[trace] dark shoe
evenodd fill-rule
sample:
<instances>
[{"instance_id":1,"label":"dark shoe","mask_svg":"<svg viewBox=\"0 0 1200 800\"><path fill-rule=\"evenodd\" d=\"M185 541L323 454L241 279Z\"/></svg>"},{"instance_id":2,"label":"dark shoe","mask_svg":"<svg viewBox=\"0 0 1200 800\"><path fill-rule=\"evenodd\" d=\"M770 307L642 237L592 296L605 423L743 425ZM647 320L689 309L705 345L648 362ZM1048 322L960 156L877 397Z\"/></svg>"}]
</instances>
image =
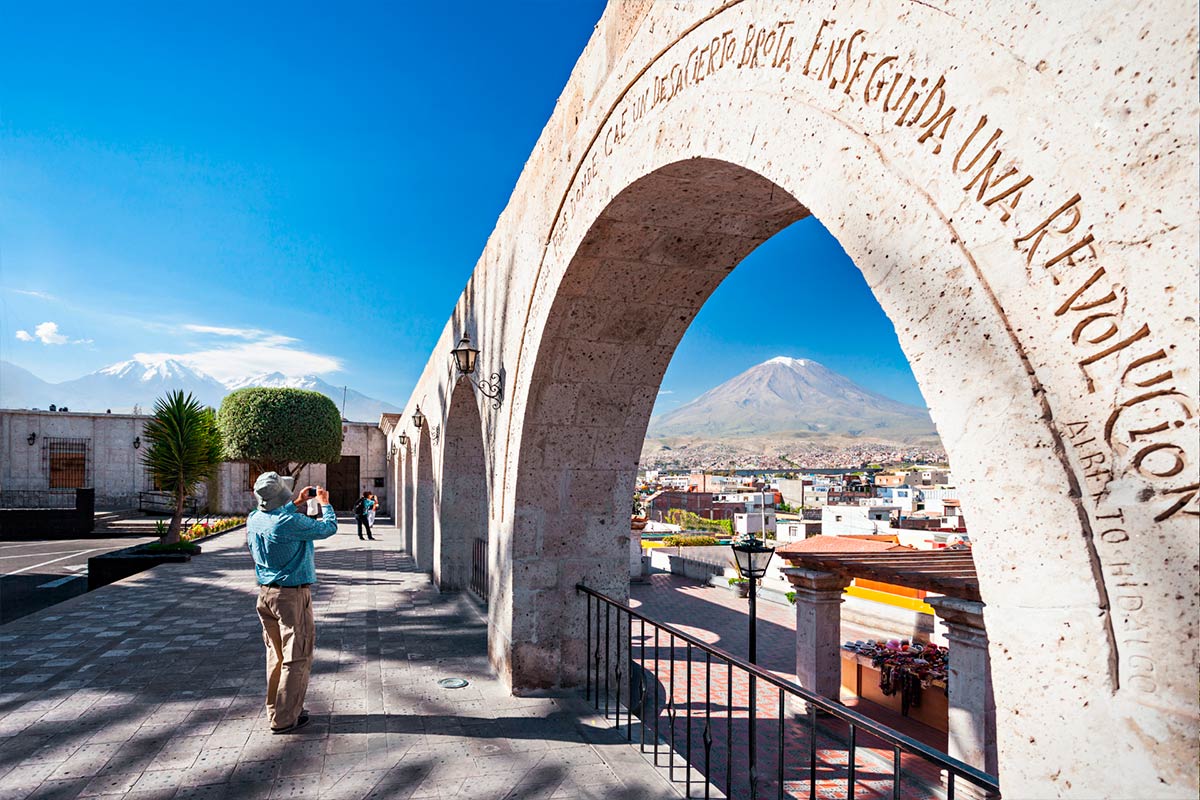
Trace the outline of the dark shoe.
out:
<instances>
[{"instance_id":1,"label":"dark shoe","mask_svg":"<svg viewBox=\"0 0 1200 800\"><path fill-rule=\"evenodd\" d=\"M365 540L363 536L361 535L360 535L357 537L361 540Z\"/></svg>"},{"instance_id":2,"label":"dark shoe","mask_svg":"<svg viewBox=\"0 0 1200 800\"><path fill-rule=\"evenodd\" d=\"M284 734L294 732L304 727L310 722L310 718L306 710L300 716L294 724L281 728L271 728L272 734Z\"/></svg>"},{"instance_id":3,"label":"dark shoe","mask_svg":"<svg viewBox=\"0 0 1200 800\"><path fill-rule=\"evenodd\" d=\"M375 537L369 536L367 538L372 541L375 541L376 539Z\"/></svg>"}]
</instances>

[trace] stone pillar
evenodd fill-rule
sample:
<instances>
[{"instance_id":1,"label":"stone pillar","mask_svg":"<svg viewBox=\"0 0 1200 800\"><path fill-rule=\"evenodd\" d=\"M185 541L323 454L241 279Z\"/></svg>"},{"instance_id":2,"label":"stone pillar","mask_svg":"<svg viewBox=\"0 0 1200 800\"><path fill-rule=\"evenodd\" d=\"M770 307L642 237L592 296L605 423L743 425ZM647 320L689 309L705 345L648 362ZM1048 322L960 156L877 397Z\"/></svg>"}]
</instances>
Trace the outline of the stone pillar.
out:
<instances>
[{"instance_id":1,"label":"stone pillar","mask_svg":"<svg viewBox=\"0 0 1200 800\"><path fill-rule=\"evenodd\" d=\"M806 689L836 702L840 700L840 608L844 588L849 584L849 580L837 574L798 568L782 568L796 593L796 672L799 684Z\"/></svg>"},{"instance_id":2,"label":"stone pillar","mask_svg":"<svg viewBox=\"0 0 1200 800\"><path fill-rule=\"evenodd\" d=\"M996 715L993 695L987 636L983 620L984 603L944 596L926 599L946 627L949 651L948 686L949 713L948 724L948 754L993 776L998 774L996 739ZM956 783L956 796L975 798L986 796L967 783L960 781Z\"/></svg>"}]
</instances>

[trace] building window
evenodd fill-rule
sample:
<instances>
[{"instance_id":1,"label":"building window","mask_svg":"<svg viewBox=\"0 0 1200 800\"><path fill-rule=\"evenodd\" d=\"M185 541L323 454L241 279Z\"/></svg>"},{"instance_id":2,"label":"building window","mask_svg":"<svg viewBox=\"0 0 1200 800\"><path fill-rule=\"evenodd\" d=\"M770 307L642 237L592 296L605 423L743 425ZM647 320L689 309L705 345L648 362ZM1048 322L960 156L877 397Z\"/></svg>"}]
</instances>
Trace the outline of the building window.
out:
<instances>
[{"instance_id":1,"label":"building window","mask_svg":"<svg viewBox=\"0 0 1200 800\"><path fill-rule=\"evenodd\" d=\"M148 467L143 464L144 480L144 484L148 489L150 491L162 491L162 488L158 480Z\"/></svg>"},{"instance_id":2,"label":"building window","mask_svg":"<svg viewBox=\"0 0 1200 800\"><path fill-rule=\"evenodd\" d=\"M48 477L48 488L82 488L92 486L91 478L90 439L46 438L43 442L42 455L44 472Z\"/></svg>"}]
</instances>

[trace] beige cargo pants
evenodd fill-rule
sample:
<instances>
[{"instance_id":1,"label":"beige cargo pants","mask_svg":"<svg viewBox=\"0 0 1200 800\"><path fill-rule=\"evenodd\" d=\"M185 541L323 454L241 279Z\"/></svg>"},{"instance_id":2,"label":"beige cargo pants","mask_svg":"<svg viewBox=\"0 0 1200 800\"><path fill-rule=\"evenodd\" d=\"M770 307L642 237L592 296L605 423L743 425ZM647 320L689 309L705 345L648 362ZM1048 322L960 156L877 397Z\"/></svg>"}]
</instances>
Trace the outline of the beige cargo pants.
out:
<instances>
[{"instance_id":1,"label":"beige cargo pants","mask_svg":"<svg viewBox=\"0 0 1200 800\"><path fill-rule=\"evenodd\" d=\"M295 724L301 712L309 681L315 641L315 625L309 587L281 587L259 586L257 610L262 625L266 656L267 691L266 702L272 728L283 728Z\"/></svg>"}]
</instances>

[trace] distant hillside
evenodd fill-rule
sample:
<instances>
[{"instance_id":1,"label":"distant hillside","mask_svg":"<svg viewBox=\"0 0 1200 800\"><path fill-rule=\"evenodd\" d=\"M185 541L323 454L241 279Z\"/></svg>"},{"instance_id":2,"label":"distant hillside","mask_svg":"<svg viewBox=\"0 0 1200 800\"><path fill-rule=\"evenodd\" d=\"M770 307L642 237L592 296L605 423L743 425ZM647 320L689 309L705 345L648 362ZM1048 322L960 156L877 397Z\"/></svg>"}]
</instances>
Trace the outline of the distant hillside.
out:
<instances>
[{"instance_id":1,"label":"distant hillside","mask_svg":"<svg viewBox=\"0 0 1200 800\"><path fill-rule=\"evenodd\" d=\"M647 438L681 438L720 439L780 435L813 441L864 438L901 442L937 442L937 433L927 411L877 394L812 360L777 357L747 370L679 408L651 419Z\"/></svg>"},{"instance_id":2,"label":"distant hillside","mask_svg":"<svg viewBox=\"0 0 1200 800\"><path fill-rule=\"evenodd\" d=\"M0 408L47 408L51 404L77 411L128 413L136 406L146 413L152 412L155 399L174 389L181 389L192 394L203 403L216 407L231 390L248 386L290 387L314 390L326 395L342 410L344 401L344 418L355 421L377 422L381 413L401 411L398 407L347 388L334 386L316 376L289 377L276 373L240 378L223 384L212 377L173 359L156 360L136 358L109 366L79 378L55 384L44 381L27 370L5 361L0 361Z\"/></svg>"}]
</instances>

